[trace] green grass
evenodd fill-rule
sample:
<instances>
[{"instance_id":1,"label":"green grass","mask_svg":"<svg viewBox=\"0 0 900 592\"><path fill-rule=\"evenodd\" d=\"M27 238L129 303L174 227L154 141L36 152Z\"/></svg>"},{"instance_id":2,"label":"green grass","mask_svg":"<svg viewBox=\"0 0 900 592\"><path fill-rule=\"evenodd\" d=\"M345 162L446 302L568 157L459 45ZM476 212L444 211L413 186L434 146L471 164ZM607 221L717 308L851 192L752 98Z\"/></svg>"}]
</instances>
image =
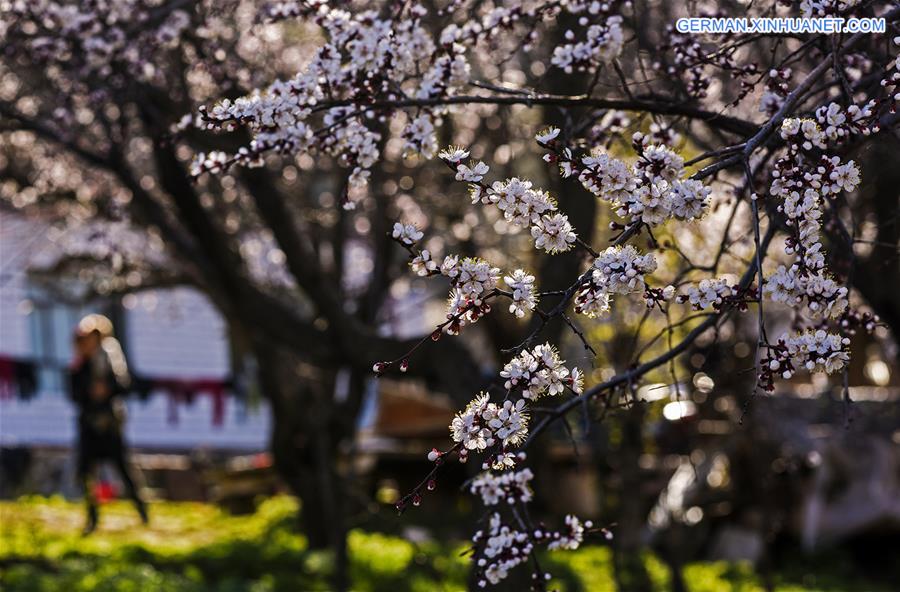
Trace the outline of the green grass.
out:
<instances>
[{"instance_id":1,"label":"green grass","mask_svg":"<svg viewBox=\"0 0 900 592\"><path fill-rule=\"evenodd\" d=\"M82 506L57 498L24 498L14 503L0 502L0 590L30 592L106 590L121 592L136 590L213 591L327 590L332 564L329 553L308 551L305 539L294 531L297 503L290 497L274 497L263 502L252 516L231 516L206 503L152 503L150 527L143 527L129 504L115 501L102 507L100 529L87 538L79 536L83 521ZM357 590L458 590L463 588L467 562L455 552L447 556L435 545L416 545L400 538L354 530L350 535L351 577Z\"/></svg>"},{"instance_id":2,"label":"green grass","mask_svg":"<svg viewBox=\"0 0 900 592\"><path fill-rule=\"evenodd\" d=\"M101 529L88 538L79 536L83 521L82 506L61 499L31 497L12 502L0 502L0 588L5 592L65 592L100 591L123 592L154 590L181 592L283 591L327 590L332 563L329 553L308 551L304 538L294 532L297 503L290 497L274 497L263 502L252 516L231 516L209 504L160 502L151 506L151 526L142 527L130 505L118 501L102 507ZM396 536L354 529L349 536L353 589L363 591L407 591L464 590L468 561L460 555L464 545L415 544ZM588 546L576 552L553 552L542 560L557 577L553 585L567 591L601 591L614 589L609 548ZM763 590L749 566L723 563L689 564L684 573L691 592L755 592ZM798 567L793 574L778 574L778 592L866 590L873 592L889 589L853 579L853 572L821 574L810 580L809 571ZM647 555L646 566L656 589L669 590L669 572L657 558Z\"/></svg>"}]
</instances>

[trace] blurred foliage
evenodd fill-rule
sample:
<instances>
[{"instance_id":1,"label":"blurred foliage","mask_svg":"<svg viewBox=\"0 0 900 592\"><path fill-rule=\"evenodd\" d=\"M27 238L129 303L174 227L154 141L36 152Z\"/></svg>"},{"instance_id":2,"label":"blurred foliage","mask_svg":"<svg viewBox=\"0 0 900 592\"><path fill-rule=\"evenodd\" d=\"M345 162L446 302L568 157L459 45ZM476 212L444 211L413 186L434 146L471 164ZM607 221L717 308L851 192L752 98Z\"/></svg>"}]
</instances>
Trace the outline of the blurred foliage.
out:
<instances>
[{"instance_id":1,"label":"blurred foliage","mask_svg":"<svg viewBox=\"0 0 900 592\"><path fill-rule=\"evenodd\" d=\"M262 502L253 516L232 516L209 504L164 502L152 504L151 527L142 528L130 505L119 501L104 505L100 529L90 537L81 538L82 506L62 499L33 497L0 504L0 587L4 592L101 591L128 592L146 590L198 592L327 590L332 558L325 552L308 552L304 538L295 532L297 502L290 497L275 497ZM355 530L349 536L353 589L363 591L405 591L462 590L465 586L467 558L461 555L465 548L461 543L451 548L434 543L414 543L395 536ZM614 589L610 549L590 545L576 552L552 554L542 560L557 577L554 586L567 591L598 591ZM889 589L853 578L852 567L829 561L827 570L814 573L800 565L776 575L778 592L866 590L873 592ZM721 563L688 564L684 573L690 592L736 591L755 592L763 589L750 566ZM648 555L645 562L656 589L669 590L669 569L656 558Z\"/></svg>"}]
</instances>

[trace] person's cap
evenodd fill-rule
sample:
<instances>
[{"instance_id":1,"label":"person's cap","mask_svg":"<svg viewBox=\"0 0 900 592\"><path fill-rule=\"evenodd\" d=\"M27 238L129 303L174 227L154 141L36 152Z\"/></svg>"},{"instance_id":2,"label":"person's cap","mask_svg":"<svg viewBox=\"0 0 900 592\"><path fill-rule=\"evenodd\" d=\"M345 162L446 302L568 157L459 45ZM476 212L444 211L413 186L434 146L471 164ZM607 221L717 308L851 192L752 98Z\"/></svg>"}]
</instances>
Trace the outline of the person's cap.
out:
<instances>
[{"instance_id":1,"label":"person's cap","mask_svg":"<svg viewBox=\"0 0 900 592\"><path fill-rule=\"evenodd\" d=\"M76 328L75 333L76 337L86 336L94 332L98 333L103 337L111 336L113 331L113 325L108 317L98 314L89 314L80 320Z\"/></svg>"}]
</instances>

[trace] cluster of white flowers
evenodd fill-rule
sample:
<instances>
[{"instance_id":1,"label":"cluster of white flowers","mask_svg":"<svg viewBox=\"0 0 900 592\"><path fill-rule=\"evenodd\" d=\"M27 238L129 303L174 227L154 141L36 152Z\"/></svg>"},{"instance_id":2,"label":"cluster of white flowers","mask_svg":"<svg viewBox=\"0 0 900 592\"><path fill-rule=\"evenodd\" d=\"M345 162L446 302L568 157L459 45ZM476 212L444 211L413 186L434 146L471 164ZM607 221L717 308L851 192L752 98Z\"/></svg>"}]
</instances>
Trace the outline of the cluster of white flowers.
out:
<instances>
[{"instance_id":1,"label":"cluster of white flowers","mask_svg":"<svg viewBox=\"0 0 900 592\"><path fill-rule=\"evenodd\" d=\"M547 192L533 189L530 181L520 180L515 177L502 182L493 183L489 192L484 193L479 197L483 203L494 203L503 214L506 220L518 226L527 226L540 221L542 215L556 211L556 204Z\"/></svg>"},{"instance_id":2,"label":"cluster of white flowers","mask_svg":"<svg viewBox=\"0 0 900 592\"><path fill-rule=\"evenodd\" d=\"M421 277L425 277L440 274L450 279L452 287L449 300L448 319L459 316L458 324L451 333L456 333L464 324L474 322L484 313L488 312L490 308L484 301L497 287L501 272L483 259L474 257L460 259L458 255L447 255L439 265L430 251L424 248L416 254L415 249L411 249L413 255L409 263L412 271ZM502 278L511 292L502 293L510 298L509 311L519 318L524 317L527 312L535 309L538 302L534 276L521 269L517 269ZM412 246L422 237L422 233L413 225L396 223L392 235L394 239L407 246Z\"/></svg>"},{"instance_id":3,"label":"cluster of white flowers","mask_svg":"<svg viewBox=\"0 0 900 592\"><path fill-rule=\"evenodd\" d=\"M820 237L822 210L821 196L812 187L801 192L793 191L784 196L784 202L779 207L779 211L783 212L787 219L787 223L796 229L796 240L788 245L786 249L789 255L799 250L802 263L807 269L818 270L824 267L825 262Z\"/></svg>"},{"instance_id":4,"label":"cluster of white flowers","mask_svg":"<svg viewBox=\"0 0 900 592\"><path fill-rule=\"evenodd\" d=\"M593 263L595 269L594 280L603 285L609 293L626 294L638 291L642 291L645 285L645 276L657 269L657 261L651 253L641 255L634 246L629 245L606 248Z\"/></svg>"},{"instance_id":5,"label":"cluster of white flowers","mask_svg":"<svg viewBox=\"0 0 900 592\"><path fill-rule=\"evenodd\" d=\"M551 540L547 546L547 550L557 550L561 549L570 550L574 550L578 549L584 539L585 528L592 528L592 522L590 521L583 523L574 515L567 515L565 519L566 528L566 532L555 532L548 535Z\"/></svg>"},{"instance_id":6,"label":"cluster of white flowers","mask_svg":"<svg viewBox=\"0 0 900 592\"><path fill-rule=\"evenodd\" d=\"M417 98L424 99L432 98L442 95L449 89L456 89L461 87L469 81L470 67L464 55L464 46L460 44L451 44L450 49L451 55L444 54L438 56L423 77L421 84L416 94Z\"/></svg>"},{"instance_id":7,"label":"cluster of white flowers","mask_svg":"<svg viewBox=\"0 0 900 592\"><path fill-rule=\"evenodd\" d=\"M895 55L894 59L885 78L881 80L880 84L884 89L887 95L888 108L890 112L897 112L900 108L900 55ZM900 36L896 36L893 40L894 44L900 46ZM892 67L893 71L889 71Z\"/></svg>"},{"instance_id":8,"label":"cluster of white flowers","mask_svg":"<svg viewBox=\"0 0 900 592\"><path fill-rule=\"evenodd\" d=\"M782 378L791 378L795 369L804 368L811 372L824 371L830 374L843 368L849 361L848 347L850 340L836 333L830 333L821 329L807 331L793 335L783 335L779 342L784 344L783 360L790 360L790 366L776 359L769 361L770 369L775 370L782 370Z\"/></svg>"},{"instance_id":9,"label":"cluster of white flowers","mask_svg":"<svg viewBox=\"0 0 900 592\"><path fill-rule=\"evenodd\" d=\"M559 212L550 216L544 215L531 227L531 234L534 239L536 248L542 249L552 254L569 250L575 242L577 237L567 217Z\"/></svg>"},{"instance_id":10,"label":"cluster of white flowers","mask_svg":"<svg viewBox=\"0 0 900 592\"><path fill-rule=\"evenodd\" d=\"M325 31L327 40L317 51L307 66L292 79L275 81L265 90L232 101L226 99L209 109L201 109L201 118L208 128L231 129L238 125L246 126L252 133L252 141L230 159L227 164L258 162L260 155L271 150L330 154L351 170L350 181L356 185L366 184L370 167L379 159L380 134L372 129L378 120L375 111L352 106L357 102L370 103L373 93L388 103L409 99L429 99L451 95L469 81L469 68L463 45L451 42L439 43L421 20L428 13L421 5L413 4L395 18L372 11L353 12L315 2L308 6L278 8L274 16L295 15L309 18ZM436 151L435 126L446 107L419 109L409 120L402 134L406 151L414 151L429 157ZM200 174L209 168L203 165L204 158L198 158L201 164L194 169ZM328 101L343 103L329 108L321 104ZM394 81L404 81L402 89Z\"/></svg>"},{"instance_id":11,"label":"cluster of white flowers","mask_svg":"<svg viewBox=\"0 0 900 592\"><path fill-rule=\"evenodd\" d=\"M198 176L206 172L215 174L223 171L228 167L229 157L224 151L211 151L208 153L200 152L192 162L190 168L191 175Z\"/></svg>"},{"instance_id":12,"label":"cluster of white flowers","mask_svg":"<svg viewBox=\"0 0 900 592\"><path fill-rule=\"evenodd\" d=\"M474 479L470 488L471 493L479 496L485 506L493 506L503 501L510 505L520 502L527 503L534 497L529 482L535 477L530 469L525 468L518 471L509 471L497 474L489 471L484 472Z\"/></svg>"},{"instance_id":13,"label":"cluster of white flowers","mask_svg":"<svg viewBox=\"0 0 900 592\"><path fill-rule=\"evenodd\" d=\"M636 182L630 168L622 161L611 157L604 152L595 152L594 154L582 156L581 163L583 165L578 176L579 180L587 190L600 198L615 204L627 203L636 187ZM561 171L564 176L569 176L575 173L574 163L567 159L561 162Z\"/></svg>"},{"instance_id":14,"label":"cluster of white flowers","mask_svg":"<svg viewBox=\"0 0 900 592\"><path fill-rule=\"evenodd\" d=\"M57 0L39 2L3 2L0 35L4 40L4 49L12 53L18 49L27 49L30 60L42 65L56 79L66 78L65 83L57 82L67 93L87 89L91 81L101 79L112 88L119 84L114 78L126 70L130 77L144 83L160 83L166 70L158 66L158 51L176 48L191 23L190 12L182 9L162 10L160 4L151 0L102 0L91 2L72 2Z\"/></svg>"},{"instance_id":15,"label":"cluster of white flowers","mask_svg":"<svg viewBox=\"0 0 900 592\"><path fill-rule=\"evenodd\" d=\"M478 568L478 587L486 587L488 583L495 585L507 578L511 570L529 559L536 545L545 545L547 550L577 550L583 542L586 531L594 526L591 521L582 521L573 515L566 515L565 520L565 528L559 532L534 529L531 533L505 525L499 511L490 515L488 530L478 530L472 538L478 557L476 564ZM531 495L527 483L531 478L530 470L521 484L512 478L517 474L503 476L511 482L516 495ZM491 497L492 505L496 504L508 488L504 486L498 486L492 480L487 488L495 490L497 498ZM547 580L551 579L549 574L534 573L532 577Z\"/></svg>"},{"instance_id":16,"label":"cluster of white flowers","mask_svg":"<svg viewBox=\"0 0 900 592\"><path fill-rule=\"evenodd\" d=\"M456 255L449 255L444 258L438 272L450 279L452 287L448 301L447 317L449 324L447 331L453 335L458 334L463 326L474 323L482 316L490 311L490 306L485 300L497 286L500 275L500 269L492 266L483 259L475 257L461 259ZM424 250L411 263L420 275L431 275L431 270L437 266L432 264L430 252L426 262Z\"/></svg>"},{"instance_id":17,"label":"cluster of white flowers","mask_svg":"<svg viewBox=\"0 0 900 592\"><path fill-rule=\"evenodd\" d=\"M565 361L561 359L555 348L548 343L537 346L530 351L525 350L508 362L499 375L507 380L504 385L507 390L521 389L523 398L530 400L535 400L546 394L552 396L563 392L567 386L577 393L582 391L583 383L583 378L580 371L576 368L570 370L564 366Z\"/></svg>"},{"instance_id":18,"label":"cluster of white flowers","mask_svg":"<svg viewBox=\"0 0 900 592\"><path fill-rule=\"evenodd\" d=\"M611 299L611 295L606 289L602 282L602 276L598 270L593 270L591 280L583 285L579 290L575 297L575 305L574 309L576 313L585 315L590 318L595 318L603 316L610 311Z\"/></svg>"},{"instance_id":19,"label":"cluster of white flowers","mask_svg":"<svg viewBox=\"0 0 900 592\"><path fill-rule=\"evenodd\" d=\"M805 18L814 18L841 15L860 4L860 0L801 0L800 5L801 14Z\"/></svg>"},{"instance_id":20,"label":"cluster of white flowers","mask_svg":"<svg viewBox=\"0 0 900 592\"><path fill-rule=\"evenodd\" d=\"M688 302L696 310L702 310L711 307L720 309L727 298L731 297L735 294L735 290L726 278L712 278L701 280L698 284L689 286L684 294L679 296L679 302Z\"/></svg>"},{"instance_id":21,"label":"cluster of white flowers","mask_svg":"<svg viewBox=\"0 0 900 592\"><path fill-rule=\"evenodd\" d=\"M575 297L575 311L592 318L604 315L610 308L610 298L612 294L624 294L643 291L646 287L645 276L655 270L657 266L656 258L651 254L642 255L631 245L607 248L594 261L590 277L579 289Z\"/></svg>"},{"instance_id":22,"label":"cluster of white flowers","mask_svg":"<svg viewBox=\"0 0 900 592\"><path fill-rule=\"evenodd\" d=\"M500 269L492 266L485 260L477 257L468 257L461 260L456 255L448 255L444 260L440 268L441 274L449 278L453 284L465 298L479 301L496 288L500 275Z\"/></svg>"},{"instance_id":23,"label":"cluster of white flowers","mask_svg":"<svg viewBox=\"0 0 900 592\"><path fill-rule=\"evenodd\" d=\"M413 272L420 277L443 275L451 281L451 289L448 300L447 322L447 332L453 335L458 334L462 327L475 322L492 308L486 300L491 296L502 294L510 299L509 311L519 318L536 308L538 301L534 276L521 269L517 269L502 278L511 291L496 291L501 274L500 269L492 266L486 260L475 257L461 258L457 255L447 255L439 265L430 251L426 249L417 252L415 248L410 248L412 256L409 263ZM398 223L394 225L392 237L405 246L411 247L422 238L422 233L412 224Z\"/></svg>"},{"instance_id":24,"label":"cluster of white flowers","mask_svg":"<svg viewBox=\"0 0 900 592\"><path fill-rule=\"evenodd\" d=\"M481 393L467 405L466 409L456 415L450 425L451 437L453 441L461 444L468 450L485 450L498 444L504 447L516 447L524 440L528 431L528 415L525 409L525 402L523 398L514 403L508 400L499 405L490 402L488 393Z\"/></svg>"},{"instance_id":25,"label":"cluster of white flowers","mask_svg":"<svg viewBox=\"0 0 900 592\"><path fill-rule=\"evenodd\" d=\"M707 206L711 189L698 180L686 179L684 180L675 180L671 185L670 191L666 194L665 198L668 202L664 208L673 217L683 220L692 220L702 216Z\"/></svg>"},{"instance_id":26,"label":"cluster of white flowers","mask_svg":"<svg viewBox=\"0 0 900 592\"><path fill-rule=\"evenodd\" d=\"M528 560L533 549L530 536L525 532L513 529L503 523L500 514L494 513L490 518L487 532L479 530L474 534L473 543L484 546L477 562L479 573L483 578L478 581L479 587L485 587L488 583L496 585L508 576L509 571Z\"/></svg>"},{"instance_id":27,"label":"cluster of white flowers","mask_svg":"<svg viewBox=\"0 0 900 592\"><path fill-rule=\"evenodd\" d=\"M289 18L304 17L314 13L328 4L327 0L268 0L260 11L259 15L264 22L275 22Z\"/></svg>"},{"instance_id":28,"label":"cluster of white flowers","mask_svg":"<svg viewBox=\"0 0 900 592\"><path fill-rule=\"evenodd\" d=\"M461 329L467 325L474 324L483 314L489 310L489 306L473 299L466 297L462 290L456 289L451 289L448 298L448 308L446 316L450 323L447 329L448 334L453 335L458 335Z\"/></svg>"},{"instance_id":29,"label":"cluster of white flowers","mask_svg":"<svg viewBox=\"0 0 900 592\"><path fill-rule=\"evenodd\" d=\"M658 145L651 145L644 147L640 158L633 167L636 174L645 176L653 180L671 181L681 176L684 170L684 161L682 157L666 146Z\"/></svg>"},{"instance_id":30,"label":"cluster of white flowers","mask_svg":"<svg viewBox=\"0 0 900 592\"><path fill-rule=\"evenodd\" d=\"M793 307L801 306L805 303L810 315L814 317L837 318L847 310L848 304L848 289L823 273L801 274L795 265L788 268L783 265L779 265L775 272L770 275L766 280L764 291L770 294L772 300Z\"/></svg>"},{"instance_id":31,"label":"cluster of white flowers","mask_svg":"<svg viewBox=\"0 0 900 592\"><path fill-rule=\"evenodd\" d=\"M558 212L556 202L547 192L533 188L530 181L513 178L488 185L482 182L489 169L488 165L480 161L467 165L462 162L470 154L466 150L451 146L438 155L456 171L455 180L469 183L470 192L472 203L493 204L503 213L505 219L515 226L524 227L530 226L530 231L536 247L552 254L571 249L577 237L567 216ZM539 135L549 141L559 133L558 129L553 128Z\"/></svg>"},{"instance_id":32,"label":"cluster of white flowers","mask_svg":"<svg viewBox=\"0 0 900 592\"><path fill-rule=\"evenodd\" d=\"M404 152L408 154L420 154L427 158L433 157L437 150L437 141L435 133L435 123L433 117L426 112L422 112L411 121L405 128L403 132L404 142Z\"/></svg>"},{"instance_id":33,"label":"cluster of white flowers","mask_svg":"<svg viewBox=\"0 0 900 592\"><path fill-rule=\"evenodd\" d=\"M824 329L811 329L791 334L784 333L775 345L768 345L768 353L761 361L759 385L771 393L775 389L774 384L776 377L790 380L800 368L812 372L825 372L829 374L842 370L847 366L850 358L849 350L850 338L838 333L829 332Z\"/></svg>"},{"instance_id":34,"label":"cluster of white flowers","mask_svg":"<svg viewBox=\"0 0 900 592\"><path fill-rule=\"evenodd\" d=\"M825 200L843 191L853 191L860 182L859 170L853 161L843 162L836 156L808 154L811 150L824 150L829 142L839 141L849 133L857 133L863 128L855 123L848 125L850 109L846 110L832 104L819 112L819 120L827 126L824 132L816 120L789 118L782 123L781 136L788 142L789 154L776 163L769 193L783 200L778 209L783 213L792 232L787 242L786 253L799 255L790 266L780 266L766 280L764 289L774 301L794 306L804 306L813 317L838 317L848 308L848 291L827 274L823 246L821 242L821 220ZM852 113L869 112L871 108L867 107Z\"/></svg>"},{"instance_id":35,"label":"cluster of white flowers","mask_svg":"<svg viewBox=\"0 0 900 592\"><path fill-rule=\"evenodd\" d=\"M577 368L567 369L554 348L549 344L544 344L522 353L511 360L500 373L506 379L507 397L515 390L522 390L522 397L514 400L508 398L499 404L490 402L488 393L481 392L464 410L456 415L450 425L451 438L462 446L460 460L465 462L469 450L484 451L494 449L483 465L484 469L504 470L514 467L525 458L523 453L516 454L509 450L520 445L527 438L529 417L526 407L528 399L532 401L546 394L553 395L560 393L567 387L578 393L582 392L583 376Z\"/></svg>"},{"instance_id":36,"label":"cluster of white flowers","mask_svg":"<svg viewBox=\"0 0 900 592\"><path fill-rule=\"evenodd\" d=\"M579 180L585 188L599 198L609 202L620 217L656 226L671 218L689 220L701 217L706 210L711 190L700 181L684 177L684 161L676 152L661 144L642 144L649 136L639 134L635 137L639 158L632 167L600 150L581 157L580 161L574 160L568 150L549 157L560 162L561 174L565 177L577 174ZM546 145L538 136L538 143Z\"/></svg>"},{"instance_id":37,"label":"cluster of white flowers","mask_svg":"<svg viewBox=\"0 0 900 592\"><path fill-rule=\"evenodd\" d=\"M851 105L846 109L838 103L831 103L816 110L816 119L827 137L833 142L837 142L854 134L868 135L872 133L872 124L875 105L875 101L873 100L862 106L856 105Z\"/></svg>"},{"instance_id":38,"label":"cluster of white flowers","mask_svg":"<svg viewBox=\"0 0 900 592\"><path fill-rule=\"evenodd\" d=\"M413 224L405 224L398 222L394 224L392 231L392 238L408 246L412 245L419 241L423 237L423 233Z\"/></svg>"},{"instance_id":39,"label":"cluster of white flowers","mask_svg":"<svg viewBox=\"0 0 900 592\"><path fill-rule=\"evenodd\" d=\"M782 139L789 141L800 146L805 150L811 150L814 148L824 149L826 146L826 141L827 137L814 119L787 118L783 120L780 131Z\"/></svg>"},{"instance_id":40,"label":"cluster of white flowers","mask_svg":"<svg viewBox=\"0 0 900 592\"><path fill-rule=\"evenodd\" d=\"M576 71L586 71L600 64L611 61L620 55L624 42L624 33L622 29L622 17L618 15L606 17L605 22L594 24L588 27L583 41L561 45L555 48L551 63L569 73ZM565 35L567 40L571 41L575 39L575 33L570 30Z\"/></svg>"},{"instance_id":41,"label":"cluster of white flowers","mask_svg":"<svg viewBox=\"0 0 900 592\"><path fill-rule=\"evenodd\" d=\"M534 283L536 278L521 269L516 269L509 275L504 277L504 281L511 291L512 302L509 307L509 312L513 313L517 318L522 318L529 311L534 310L537 304L537 297Z\"/></svg>"},{"instance_id":42,"label":"cluster of white flowers","mask_svg":"<svg viewBox=\"0 0 900 592\"><path fill-rule=\"evenodd\" d=\"M868 135L877 129L876 103L872 100L864 105L852 105L846 108L834 103L818 108L814 119L787 118L781 124L780 135L787 145L787 154L776 162L769 194L782 200L778 206L790 230L785 249L787 255L797 255L789 265L780 265L766 277L763 289L773 301L800 309L810 318L841 319L841 327L848 326L849 290L828 274L821 236L824 207L838 194L855 190L860 182L859 169L853 161L842 162L840 158L826 153L830 144L839 144L853 135ZM783 336L776 345L771 345L760 372L760 384L768 391L774 390L774 377L790 378L800 368L831 373L845 367L849 359L848 338L819 328ZM816 14L822 8L842 10L850 5L837 2L810 2L805 5Z\"/></svg>"}]
</instances>

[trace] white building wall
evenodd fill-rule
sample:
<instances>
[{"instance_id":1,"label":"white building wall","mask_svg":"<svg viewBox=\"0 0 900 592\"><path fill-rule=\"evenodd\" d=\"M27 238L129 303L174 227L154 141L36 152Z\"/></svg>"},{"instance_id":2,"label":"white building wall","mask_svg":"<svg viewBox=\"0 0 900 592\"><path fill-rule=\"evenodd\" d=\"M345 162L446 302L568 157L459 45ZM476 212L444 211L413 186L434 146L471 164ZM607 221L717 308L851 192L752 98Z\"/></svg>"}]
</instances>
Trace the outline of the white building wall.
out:
<instances>
[{"instance_id":1,"label":"white building wall","mask_svg":"<svg viewBox=\"0 0 900 592\"><path fill-rule=\"evenodd\" d=\"M21 358L30 354L29 323L21 308L27 299L25 279L23 269L40 239L35 239L35 233L40 234L42 229L38 225L0 211L0 353Z\"/></svg>"},{"instance_id":2,"label":"white building wall","mask_svg":"<svg viewBox=\"0 0 900 592\"><path fill-rule=\"evenodd\" d=\"M146 292L135 297L125 315L126 333L124 343L130 364L134 372L143 375L190 379L224 379L231 373L226 328L224 321L205 296L192 289L179 288L170 290Z\"/></svg>"},{"instance_id":3,"label":"white building wall","mask_svg":"<svg viewBox=\"0 0 900 592\"><path fill-rule=\"evenodd\" d=\"M143 377L188 380L224 380L230 376L230 362L225 323L205 297L193 289L181 288L141 293L128 300L120 336L133 372ZM179 449L212 448L254 451L266 449L270 430L270 418L267 406L262 402L250 408L230 395L226 399L222 425L213 425L212 396L198 392L191 405L177 404L177 422L171 422L170 401L167 393L153 392L145 402L129 396L126 436L132 446L150 449ZM48 249L47 227L43 223L2 212L0 216L0 357L33 358L35 349L27 274L28 265ZM58 385L48 389L39 386L38 392L32 400L0 399L0 444L69 446L75 443L75 409ZM53 339L69 339L68 317L61 315Z\"/></svg>"}]
</instances>

